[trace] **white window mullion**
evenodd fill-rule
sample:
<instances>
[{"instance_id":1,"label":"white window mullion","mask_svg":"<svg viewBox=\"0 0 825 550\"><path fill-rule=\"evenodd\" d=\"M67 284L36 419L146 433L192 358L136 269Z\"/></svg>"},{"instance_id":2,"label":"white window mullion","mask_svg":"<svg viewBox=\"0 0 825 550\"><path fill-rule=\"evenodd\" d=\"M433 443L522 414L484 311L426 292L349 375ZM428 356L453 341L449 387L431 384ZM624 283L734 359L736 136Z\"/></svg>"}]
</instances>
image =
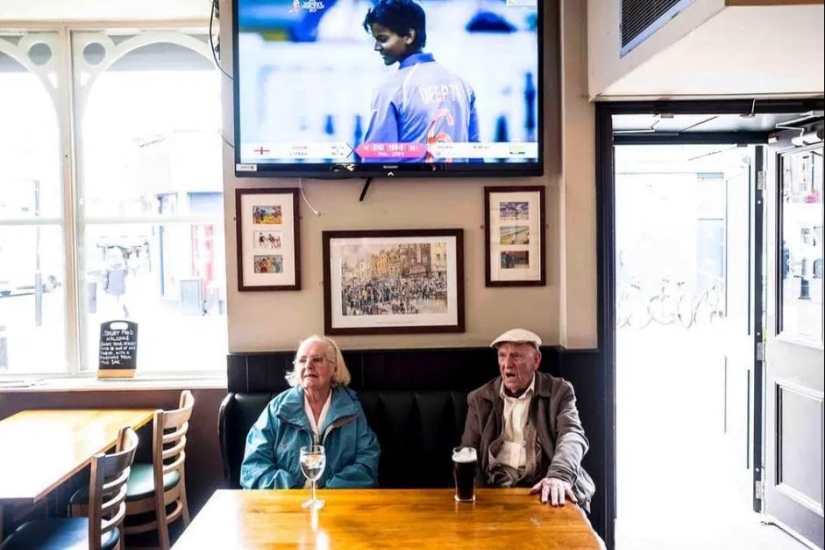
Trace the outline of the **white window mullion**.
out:
<instances>
[{"instance_id":1,"label":"white window mullion","mask_svg":"<svg viewBox=\"0 0 825 550\"><path fill-rule=\"evenodd\" d=\"M58 225L62 226L64 221L62 217L41 217L28 218L22 218L18 219L14 218L0 218L0 226L35 226Z\"/></svg>"},{"instance_id":2,"label":"white window mullion","mask_svg":"<svg viewBox=\"0 0 825 550\"><path fill-rule=\"evenodd\" d=\"M65 288L66 312L66 362L69 375L75 375L79 373L81 361L79 300L77 275L79 262L77 245L79 227L76 214L77 197L74 159L75 147L74 139L80 126L80 121L73 117L73 78L70 29L64 25L59 30L59 58L57 82L58 104L57 109L60 128L61 170L63 186L63 231L65 250L66 283Z\"/></svg>"},{"instance_id":3,"label":"white window mullion","mask_svg":"<svg viewBox=\"0 0 825 550\"><path fill-rule=\"evenodd\" d=\"M223 217L218 217L213 214L199 214L163 215L156 215L120 216L104 217L100 216L88 217L84 220L85 225L153 225L157 226L177 224L190 225L203 225L224 224Z\"/></svg>"}]
</instances>

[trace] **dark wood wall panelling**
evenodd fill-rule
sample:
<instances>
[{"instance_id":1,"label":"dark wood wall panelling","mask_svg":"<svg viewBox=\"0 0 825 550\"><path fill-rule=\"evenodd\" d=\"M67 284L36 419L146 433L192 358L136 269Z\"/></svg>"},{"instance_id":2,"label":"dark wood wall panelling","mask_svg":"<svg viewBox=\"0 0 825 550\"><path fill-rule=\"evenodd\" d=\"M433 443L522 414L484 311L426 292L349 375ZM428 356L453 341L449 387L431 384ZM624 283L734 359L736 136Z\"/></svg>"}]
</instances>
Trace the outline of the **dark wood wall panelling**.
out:
<instances>
[{"instance_id":1,"label":"dark wood wall panelling","mask_svg":"<svg viewBox=\"0 0 825 550\"><path fill-rule=\"evenodd\" d=\"M371 390L384 391L471 390L499 375L495 350L488 348L449 348L445 349L413 349L346 351L343 356L352 375L351 387L355 390ZM597 489L592 506L590 519L594 527L601 535L605 534L607 501L604 490L606 463L603 371L599 350L568 350L555 346L542 347L541 370L566 379L573 384L577 397L577 403L582 423L590 442L590 449L583 462L584 467L594 479ZM295 352L264 352L264 353L230 354L228 358L228 388L230 392L269 392L288 388L284 376L292 367Z\"/></svg>"}]
</instances>

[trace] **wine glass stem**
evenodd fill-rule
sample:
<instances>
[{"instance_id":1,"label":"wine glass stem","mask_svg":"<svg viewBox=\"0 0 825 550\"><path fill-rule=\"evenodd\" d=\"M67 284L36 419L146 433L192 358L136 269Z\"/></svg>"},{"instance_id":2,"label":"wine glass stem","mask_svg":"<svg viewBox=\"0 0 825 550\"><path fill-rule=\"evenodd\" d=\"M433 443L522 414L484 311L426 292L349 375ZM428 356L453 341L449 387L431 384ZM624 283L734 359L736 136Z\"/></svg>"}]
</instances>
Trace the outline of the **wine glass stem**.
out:
<instances>
[{"instance_id":1,"label":"wine glass stem","mask_svg":"<svg viewBox=\"0 0 825 550\"><path fill-rule=\"evenodd\" d=\"M316 501L316 482L313 480L311 483L311 499L314 504Z\"/></svg>"}]
</instances>

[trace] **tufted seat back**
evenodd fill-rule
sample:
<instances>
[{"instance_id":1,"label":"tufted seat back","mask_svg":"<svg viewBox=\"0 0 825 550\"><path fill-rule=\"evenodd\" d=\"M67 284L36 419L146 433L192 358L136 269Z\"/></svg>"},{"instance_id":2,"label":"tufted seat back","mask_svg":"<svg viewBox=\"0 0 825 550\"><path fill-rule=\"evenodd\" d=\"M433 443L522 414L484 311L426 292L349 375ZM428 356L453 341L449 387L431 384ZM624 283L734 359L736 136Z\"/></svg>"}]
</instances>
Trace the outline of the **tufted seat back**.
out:
<instances>
[{"instance_id":1,"label":"tufted seat back","mask_svg":"<svg viewBox=\"0 0 825 550\"><path fill-rule=\"evenodd\" d=\"M467 411L466 401L467 391L401 391L361 391L358 395L368 422L378 439L381 449L379 468L379 486L388 488L419 487L449 487L452 482L451 449L460 443ZM277 393L230 393L222 404L219 417L219 432L225 479L229 487L237 489L247 433L269 402Z\"/></svg>"}]
</instances>

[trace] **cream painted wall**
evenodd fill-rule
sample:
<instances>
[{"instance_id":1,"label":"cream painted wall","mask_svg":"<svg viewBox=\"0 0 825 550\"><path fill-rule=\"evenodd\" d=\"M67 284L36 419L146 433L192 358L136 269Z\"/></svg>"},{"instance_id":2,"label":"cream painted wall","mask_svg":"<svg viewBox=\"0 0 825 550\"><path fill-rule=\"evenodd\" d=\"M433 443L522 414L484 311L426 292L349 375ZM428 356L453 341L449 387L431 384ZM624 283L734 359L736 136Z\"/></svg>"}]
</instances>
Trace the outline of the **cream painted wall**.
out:
<instances>
[{"instance_id":1,"label":"cream painted wall","mask_svg":"<svg viewBox=\"0 0 825 550\"><path fill-rule=\"evenodd\" d=\"M322 214L316 217L303 202L301 206L301 251L303 290L292 292L237 292L236 239L234 219L234 190L239 187L296 187L296 179L236 179L233 174L233 152L227 144L224 148L224 187L225 191L229 344L230 352L292 350L305 335L323 332L323 304L321 232L329 229L464 228L466 333L459 334L352 336L336 338L345 349L472 346L487 345L497 334L516 325L536 331L547 343L586 348L596 346L596 280L593 106L588 102L586 82L586 12L577 0L549 0L546 8L549 44L545 53L547 153L546 176L529 180L480 179L375 180L363 203L358 202L362 181L304 180L303 185L308 201ZM484 185L546 185L547 286L538 288L484 288L483 189ZM232 67L229 0L222 0L221 41L224 67ZM232 142L232 81L223 79L223 135ZM561 17L565 38L556 41Z\"/></svg>"},{"instance_id":2,"label":"cream painted wall","mask_svg":"<svg viewBox=\"0 0 825 550\"><path fill-rule=\"evenodd\" d=\"M595 313L597 309L595 194L595 159L595 123L595 113L592 105L588 100L588 46L586 25L588 5L580 0L561 0L561 40L562 80L564 84L561 91L562 135L562 156L563 162L561 194L562 214L562 275L560 303L560 343L566 347L576 349L596 346Z\"/></svg>"},{"instance_id":3,"label":"cream painted wall","mask_svg":"<svg viewBox=\"0 0 825 550\"><path fill-rule=\"evenodd\" d=\"M675 18L666 24L625 56L619 57L621 41L620 30L620 3L616 0L587 0L588 16L587 34L589 57L588 63L589 89L589 98L596 99L611 85L657 54L688 34L725 8L725 0L696 0Z\"/></svg>"},{"instance_id":4,"label":"cream painted wall","mask_svg":"<svg viewBox=\"0 0 825 550\"><path fill-rule=\"evenodd\" d=\"M825 9L820 5L796 5L729 7L603 90L603 96L618 97L730 96L765 97L821 96L825 82Z\"/></svg>"}]
</instances>

